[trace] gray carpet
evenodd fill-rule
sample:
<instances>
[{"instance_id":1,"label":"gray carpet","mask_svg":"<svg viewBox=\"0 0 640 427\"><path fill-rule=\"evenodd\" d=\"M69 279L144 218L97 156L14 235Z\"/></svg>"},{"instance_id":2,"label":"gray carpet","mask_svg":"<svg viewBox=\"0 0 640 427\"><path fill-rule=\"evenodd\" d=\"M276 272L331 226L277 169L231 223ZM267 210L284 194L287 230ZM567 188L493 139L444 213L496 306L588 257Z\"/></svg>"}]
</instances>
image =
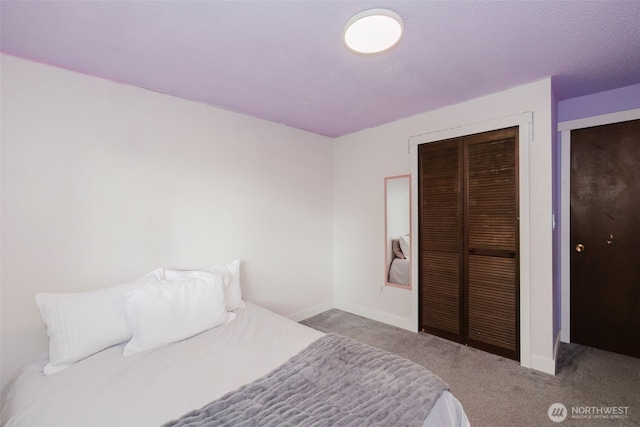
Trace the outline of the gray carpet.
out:
<instances>
[{"instance_id":1,"label":"gray carpet","mask_svg":"<svg viewBox=\"0 0 640 427\"><path fill-rule=\"evenodd\" d=\"M424 366L448 382L452 393L461 401L473 427L578 426L640 426L640 359L624 356L575 344L562 344L558 356L556 377L521 367L518 362L468 347L427 334L417 334L339 310L333 309L300 322L323 332L335 332L404 357ZM567 408L568 416L563 422L552 422L548 414L549 406L555 403L561 403ZM629 408L618 409L622 418L587 417L586 411L610 411L612 406ZM575 410L584 414L571 414Z\"/></svg>"}]
</instances>

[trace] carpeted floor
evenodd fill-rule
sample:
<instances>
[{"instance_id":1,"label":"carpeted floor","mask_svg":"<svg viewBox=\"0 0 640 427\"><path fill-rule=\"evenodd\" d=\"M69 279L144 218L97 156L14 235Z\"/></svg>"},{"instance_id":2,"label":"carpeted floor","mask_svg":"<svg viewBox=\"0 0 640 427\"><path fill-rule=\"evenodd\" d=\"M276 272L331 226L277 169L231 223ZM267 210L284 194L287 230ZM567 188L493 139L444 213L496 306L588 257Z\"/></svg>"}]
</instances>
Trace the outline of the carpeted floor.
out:
<instances>
[{"instance_id":1,"label":"carpeted floor","mask_svg":"<svg viewBox=\"0 0 640 427\"><path fill-rule=\"evenodd\" d=\"M423 333L417 334L339 310L333 309L300 322L321 331L338 333L407 358L426 367L449 383L451 392L459 399L474 427L577 426L605 426L609 427L640 426L640 359L624 356L575 344L562 344L558 355L556 376L524 368L514 361ZM561 402L567 409L567 418L561 422L552 422L548 414L549 406ZM619 416L603 415L607 412L616 411ZM589 417L588 413L601 412Z\"/></svg>"}]
</instances>

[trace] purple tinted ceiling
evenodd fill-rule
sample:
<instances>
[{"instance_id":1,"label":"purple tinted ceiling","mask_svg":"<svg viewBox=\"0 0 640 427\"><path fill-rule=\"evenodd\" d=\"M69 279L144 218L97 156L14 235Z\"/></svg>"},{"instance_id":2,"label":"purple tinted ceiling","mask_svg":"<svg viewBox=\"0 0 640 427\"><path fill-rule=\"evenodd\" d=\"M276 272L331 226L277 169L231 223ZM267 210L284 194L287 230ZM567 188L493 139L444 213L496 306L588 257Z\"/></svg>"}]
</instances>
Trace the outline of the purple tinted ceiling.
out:
<instances>
[{"instance_id":1,"label":"purple tinted ceiling","mask_svg":"<svg viewBox=\"0 0 640 427\"><path fill-rule=\"evenodd\" d=\"M640 1L512 1L508 2L362 1L0 1L0 48L4 53L220 107L324 135L334 137L456 103L552 75L559 100L640 83ZM388 7L402 16L405 26L403 41L388 54L370 57L353 55L342 45L341 36L345 21L363 9Z\"/></svg>"}]
</instances>

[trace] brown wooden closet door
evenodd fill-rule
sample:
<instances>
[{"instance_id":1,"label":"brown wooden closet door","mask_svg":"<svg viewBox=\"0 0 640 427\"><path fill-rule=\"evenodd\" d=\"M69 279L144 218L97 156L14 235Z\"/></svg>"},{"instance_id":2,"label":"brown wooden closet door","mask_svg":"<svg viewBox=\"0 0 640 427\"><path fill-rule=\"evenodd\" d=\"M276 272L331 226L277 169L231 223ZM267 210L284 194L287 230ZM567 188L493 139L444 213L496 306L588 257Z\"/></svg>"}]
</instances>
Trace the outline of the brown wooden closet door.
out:
<instances>
[{"instance_id":1,"label":"brown wooden closet door","mask_svg":"<svg viewBox=\"0 0 640 427\"><path fill-rule=\"evenodd\" d=\"M462 251L463 247L462 230L463 210L462 177L461 173L462 163L461 140L457 140L421 145L419 149L419 184L420 262L420 326L421 330L459 341L462 333L462 298L461 294L462 282Z\"/></svg>"},{"instance_id":2,"label":"brown wooden closet door","mask_svg":"<svg viewBox=\"0 0 640 427\"><path fill-rule=\"evenodd\" d=\"M465 333L468 344L515 359L519 359L519 284L517 266L518 233L517 158L518 128L513 128L465 138L465 183L466 191L465 214L465 304L467 311L467 326Z\"/></svg>"},{"instance_id":3,"label":"brown wooden closet door","mask_svg":"<svg viewBox=\"0 0 640 427\"><path fill-rule=\"evenodd\" d=\"M424 331L515 359L519 359L518 201L517 164L518 127L421 145L419 149L419 261L420 329Z\"/></svg>"}]
</instances>

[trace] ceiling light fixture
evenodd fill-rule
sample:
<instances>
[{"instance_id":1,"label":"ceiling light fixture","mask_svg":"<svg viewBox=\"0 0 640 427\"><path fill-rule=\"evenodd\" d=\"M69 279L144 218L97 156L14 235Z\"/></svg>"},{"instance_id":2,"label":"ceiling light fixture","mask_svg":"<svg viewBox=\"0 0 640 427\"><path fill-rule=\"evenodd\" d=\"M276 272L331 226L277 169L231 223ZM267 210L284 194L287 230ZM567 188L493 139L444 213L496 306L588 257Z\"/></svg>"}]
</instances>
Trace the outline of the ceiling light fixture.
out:
<instances>
[{"instance_id":1,"label":"ceiling light fixture","mask_svg":"<svg viewBox=\"0 0 640 427\"><path fill-rule=\"evenodd\" d=\"M389 50L397 45L401 38L403 33L403 23L401 17L395 12L385 9L369 9L361 12L355 15L349 20L345 26L343 34L343 39L346 46L351 50L357 53L366 54L376 54Z\"/></svg>"}]
</instances>

